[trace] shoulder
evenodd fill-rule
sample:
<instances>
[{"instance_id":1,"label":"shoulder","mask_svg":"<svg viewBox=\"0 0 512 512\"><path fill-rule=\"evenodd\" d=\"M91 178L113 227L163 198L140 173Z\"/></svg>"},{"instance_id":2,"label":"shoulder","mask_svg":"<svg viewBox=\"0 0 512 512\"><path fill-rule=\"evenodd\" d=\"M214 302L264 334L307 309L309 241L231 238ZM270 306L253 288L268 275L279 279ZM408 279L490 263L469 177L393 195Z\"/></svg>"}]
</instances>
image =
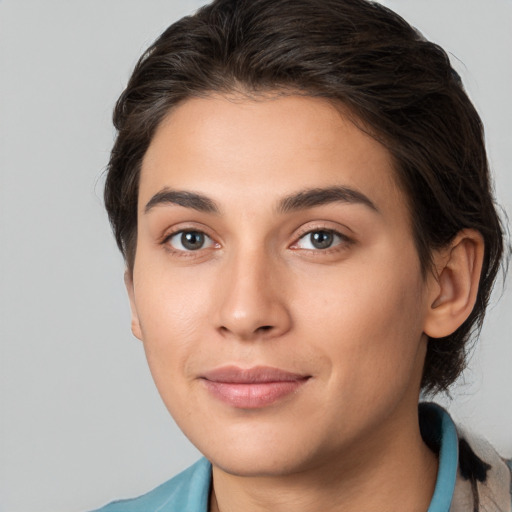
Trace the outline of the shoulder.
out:
<instances>
[{"instance_id":1,"label":"shoulder","mask_svg":"<svg viewBox=\"0 0 512 512\"><path fill-rule=\"evenodd\" d=\"M202 458L192 466L168 481L149 492L137 498L115 501L93 512L207 512L211 477L211 465L206 459Z\"/></svg>"},{"instance_id":2,"label":"shoulder","mask_svg":"<svg viewBox=\"0 0 512 512\"><path fill-rule=\"evenodd\" d=\"M489 442L458 425L457 429L459 440L459 466L454 496L454 512L467 509L455 507L459 504L465 505L472 502L475 510L492 510L494 506L499 510L505 512L512 511L512 464L510 460L506 460L500 456Z\"/></svg>"},{"instance_id":3,"label":"shoulder","mask_svg":"<svg viewBox=\"0 0 512 512\"><path fill-rule=\"evenodd\" d=\"M432 450L439 454L438 480L432 506L428 511L447 510L454 512L494 510L501 512L512 512L512 485L511 462L504 459L499 455L489 442L464 428L455 424L446 410L435 404L423 403L420 407L420 422L423 438Z\"/></svg>"}]
</instances>

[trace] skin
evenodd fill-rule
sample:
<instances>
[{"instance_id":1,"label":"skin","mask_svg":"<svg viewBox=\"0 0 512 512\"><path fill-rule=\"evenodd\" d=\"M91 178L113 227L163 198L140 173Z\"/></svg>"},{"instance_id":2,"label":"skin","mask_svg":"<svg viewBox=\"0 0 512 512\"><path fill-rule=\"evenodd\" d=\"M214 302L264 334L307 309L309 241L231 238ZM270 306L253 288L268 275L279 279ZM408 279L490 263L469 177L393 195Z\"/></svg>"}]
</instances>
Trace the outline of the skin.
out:
<instances>
[{"instance_id":1,"label":"skin","mask_svg":"<svg viewBox=\"0 0 512 512\"><path fill-rule=\"evenodd\" d=\"M143 160L140 181L137 246L133 273L127 272L134 335L142 340L155 383L169 411L185 434L213 464L212 511L312 510L425 511L434 491L438 460L424 444L419 433L417 403L429 329L440 336L460 322L475 295L471 285L479 265L472 263L479 252L476 235L461 236L451 249L437 255L438 275L423 278L413 239L407 202L395 179L392 160L387 150L345 118L341 111L325 100L295 96L254 99L214 96L188 100L176 107L159 127ZM241 409L214 396L205 384L204 374L227 364L246 369L265 365L308 377L297 390L263 407ZM294 209L283 208L283 199L311 189L344 187L365 196L313 205L296 204ZM205 232L204 245L190 251L181 244L182 232ZM162 199L169 190L201 194L207 205L190 204L179 195ZM334 233L330 248L317 248L311 242L311 233ZM459 266L471 267L471 278L456 280ZM462 264L444 272L459 254ZM453 307L455 297L468 306ZM470 286L464 302L459 295Z\"/></svg>"}]
</instances>

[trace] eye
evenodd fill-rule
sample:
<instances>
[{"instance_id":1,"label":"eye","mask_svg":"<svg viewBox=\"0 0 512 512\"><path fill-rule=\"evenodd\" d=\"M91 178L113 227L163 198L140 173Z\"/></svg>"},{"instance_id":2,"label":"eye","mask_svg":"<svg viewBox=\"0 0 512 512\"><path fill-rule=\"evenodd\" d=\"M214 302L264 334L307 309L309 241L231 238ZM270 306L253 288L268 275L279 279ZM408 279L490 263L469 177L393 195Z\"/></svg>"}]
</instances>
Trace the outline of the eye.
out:
<instances>
[{"instance_id":1,"label":"eye","mask_svg":"<svg viewBox=\"0 0 512 512\"><path fill-rule=\"evenodd\" d=\"M332 230L315 230L307 233L300 238L294 246L295 247L300 249L315 250L324 250L336 246L345 241L347 241L346 237Z\"/></svg>"},{"instance_id":2,"label":"eye","mask_svg":"<svg viewBox=\"0 0 512 512\"><path fill-rule=\"evenodd\" d=\"M195 251L207 248L212 247L216 244L211 238L201 231L189 230L183 230L173 234L167 238L165 242L169 244L174 249L180 251Z\"/></svg>"}]
</instances>

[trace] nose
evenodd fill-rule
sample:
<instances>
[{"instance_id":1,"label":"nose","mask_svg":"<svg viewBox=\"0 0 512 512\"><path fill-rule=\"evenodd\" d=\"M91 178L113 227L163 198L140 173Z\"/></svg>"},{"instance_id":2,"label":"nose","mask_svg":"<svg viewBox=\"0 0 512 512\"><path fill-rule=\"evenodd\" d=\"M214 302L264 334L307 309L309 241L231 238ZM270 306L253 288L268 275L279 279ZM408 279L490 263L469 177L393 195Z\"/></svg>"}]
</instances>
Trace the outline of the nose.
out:
<instances>
[{"instance_id":1,"label":"nose","mask_svg":"<svg viewBox=\"0 0 512 512\"><path fill-rule=\"evenodd\" d=\"M283 284L283 273L278 264L270 255L266 255L263 251L253 251L249 253L239 253L225 262L226 266L222 281L219 285L217 297L217 326L222 335L234 337L241 340L270 339L283 335L291 328L292 320L288 305L289 299L286 295L286 288Z\"/></svg>"}]
</instances>

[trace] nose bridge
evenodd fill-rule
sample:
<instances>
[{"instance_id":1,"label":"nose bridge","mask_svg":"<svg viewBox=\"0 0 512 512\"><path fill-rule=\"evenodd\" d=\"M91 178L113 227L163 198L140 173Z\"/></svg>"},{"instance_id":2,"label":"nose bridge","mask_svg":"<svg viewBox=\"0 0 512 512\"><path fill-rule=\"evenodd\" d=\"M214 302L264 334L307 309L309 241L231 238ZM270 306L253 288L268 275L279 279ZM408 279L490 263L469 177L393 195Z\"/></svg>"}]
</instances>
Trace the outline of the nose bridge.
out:
<instances>
[{"instance_id":1,"label":"nose bridge","mask_svg":"<svg viewBox=\"0 0 512 512\"><path fill-rule=\"evenodd\" d=\"M263 248L249 245L245 247L241 246L231 252L225 263L224 276L221 287L222 292L218 305L218 326L223 333L229 333L241 339L248 339L277 336L287 331L292 323L281 283L278 258L270 251Z\"/></svg>"}]
</instances>

